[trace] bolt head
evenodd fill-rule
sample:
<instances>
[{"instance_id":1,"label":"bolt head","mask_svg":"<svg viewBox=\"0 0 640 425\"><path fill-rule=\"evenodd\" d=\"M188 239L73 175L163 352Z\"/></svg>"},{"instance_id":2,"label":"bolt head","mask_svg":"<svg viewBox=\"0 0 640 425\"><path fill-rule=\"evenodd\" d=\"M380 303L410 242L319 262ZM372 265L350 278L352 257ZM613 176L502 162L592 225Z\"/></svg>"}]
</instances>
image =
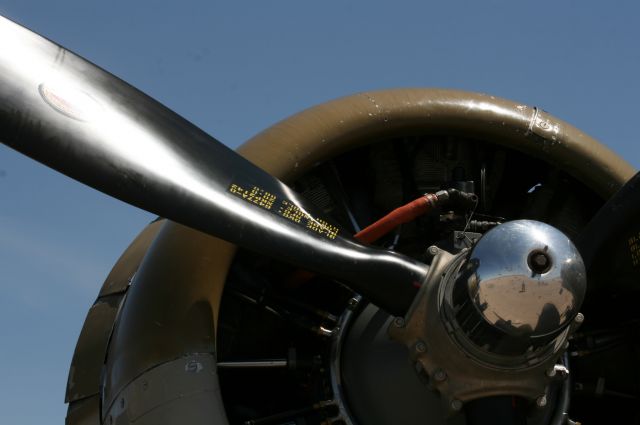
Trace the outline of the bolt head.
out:
<instances>
[{"instance_id":1,"label":"bolt head","mask_svg":"<svg viewBox=\"0 0 640 425\"><path fill-rule=\"evenodd\" d=\"M395 326L399 328L403 328L405 326L405 322L404 318L400 317L396 317L393 322Z\"/></svg>"},{"instance_id":2,"label":"bolt head","mask_svg":"<svg viewBox=\"0 0 640 425\"><path fill-rule=\"evenodd\" d=\"M433 245L428 247L427 251L429 255L434 256L438 254L439 250L437 246L436 246Z\"/></svg>"},{"instance_id":3,"label":"bolt head","mask_svg":"<svg viewBox=\"0 0 640 425\"><path fill-rule=\"evenodd\" d=\"M540 250L535 250L530 253L528 260L529 266L532 271L536 273L541 274L545 273L550 270L551 266L551 259L546 251Z\"/></svg>"},{"instance_id":4,"label":"bolt head","mask_svg":"<svg viewBox=\"0 0 640 425\"><path fill-rule=\"evenodd\" d=\"M415 348L416 352L421 353L423 353L427 351L427 349L426 345L423 341L419 341L415 344Z\"/></svg>"},{"instance_id":5,"label":"bolt head","mask_svg":"<svg viewBox=\"0 0 640 425\"><path fill-rule=\"evenodd\" d=\"M457 399L453 399L450 404L451 408L455 411L459 411L462 409L463 405L462 401L461 401Z\"/></svg>"},{"instance_id":6,"label":"bolt head","mask_svg":"<svg viewBox=\"0 0 640 425\"><path fill-rule=\"evenodd\" d=\"M545 407L547 404L547 399L546 395L542 395L536 399L536 405L540 408Z\"/></svg>"},{"instance_id":7,"label":"bolt head","mask_svg":"<svg viewBox=\"0 0 640 425\"><path fill-rule=\"evenodd\" d=\"M582 324L584 322L584 318L585 319L583 314L579 312L575 317L574 320L577 324Z\"/></svg>"}]
</instances>

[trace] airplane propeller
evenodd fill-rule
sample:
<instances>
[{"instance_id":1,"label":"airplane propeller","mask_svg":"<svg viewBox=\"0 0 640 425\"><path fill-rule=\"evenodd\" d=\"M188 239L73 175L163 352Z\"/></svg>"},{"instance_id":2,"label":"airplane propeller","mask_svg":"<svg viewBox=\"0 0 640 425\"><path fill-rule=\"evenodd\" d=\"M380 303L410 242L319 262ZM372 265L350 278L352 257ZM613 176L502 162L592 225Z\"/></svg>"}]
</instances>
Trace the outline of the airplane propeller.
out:
<instances>
[{"instance_id":1,"label":"airplane propeller","mask_svg":"<svg viewBox=\"0 0 640 425\"><path fill-rule=\"evenodd\" d=\"M392 314L401 315L407 310L428 270L427 266L406 256L360 244L287 186L164 106L113 75L50 41L4 18L0 18L0 39L4 41L0 54L0 140L14 149L72 178L125 202L193 228L303 268L338 279Z\"/></svg>"},{"instance_id":2,"label":"airplane propeller","mask_svg":"<svg viewBox=\"0 0 640 425\"><path fill-rule=\"evenodd\" d=\"M427 277L430 267L407 256L361 244L292 189L153 99L111 74L54 43L0 16L0 142L78 181L125 202L206 233L307 270L337 279L392 315L404 316ZM640 203L640 178L637 174L596 216L578 244L588 266L593 263L595 272L605 273L610 269L611 247L630 253L622 276L635 283L640 257L640 232L625 225L632 222ZM576 300L582 300L582 287L578 285ZM628 246L620 245L621 235L628 240ZM413 345L412 334L406 340Z\"/></svg>"},{"instance_id":3,"label":"airplane propeller","mask_svg":"<svg viewBox=\"0 0 640 425\"><path fill-rule=\"evenodd\" d=\"M592 293L602 289L606 285L613 287L624 292L637 292L640 273L640 223L637 219L640 215L640 173L637 173L622 186L601 208L583 230L576 244L581 253L588 272L590 285L587 290ZM594 302L599 298L594 296L590 300Z\"/></svg>"}]
</instances>

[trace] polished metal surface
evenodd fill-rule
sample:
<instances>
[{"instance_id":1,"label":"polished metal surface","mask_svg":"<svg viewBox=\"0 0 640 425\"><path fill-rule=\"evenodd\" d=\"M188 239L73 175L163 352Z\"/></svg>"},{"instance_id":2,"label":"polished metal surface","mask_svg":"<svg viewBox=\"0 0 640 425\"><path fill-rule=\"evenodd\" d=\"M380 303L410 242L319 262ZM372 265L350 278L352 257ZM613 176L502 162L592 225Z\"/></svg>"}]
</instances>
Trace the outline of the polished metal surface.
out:
<instances>
[{"instance_id":1,"label":"polished metal surface","mask_svg":"<svg viewBox=\"0 0 640 425\"><path fill-rule=\"evenodd\" d=\"M577 314L586 290L586 274L581 256L569 238L557 229L545 223L529 220L516 220L498 226L485 234L471 251L467 263L472 272L462 283L466 284L473 304L486 322L510 336L535 338L555 333L566 326Z\"/></svg>"},{"instance_id":2,"label":"polished metal surface","mask_svg":"<svg viewBox=\"0 0 640 425\"><path fill-rule=\"evenodd\" d=\"M518 356L490 354L479 357L478 352L484 350L470 342L467 333L454 319L455 308L449 315L442 314L448 307L445 295L456 280L460 265L465 260L466 252L454 255L440 249L431 263L431 273L404 321L392 321L387 330L392 339L406 346L413 369L427 378L428 385L440 393L441 398L452 414L473 400L497 396L516 396L533 401L549 390L552 379L546 373L562 354L562 348L569 332L559 335L558 349L546 349ZM466 287L460 287L466 292Z\"/></svg>"},{"instance_id":3,"label":"polished metal surface","mask_svg":"<svg viewBox=\"0 0 640 425\"><path fill-rule=\"evenodd\" d=\"M0 141L18 151L79 181L116 198L190 227L311 271L327 274L347 284L393 314L403 314L412 302L418 286L424 279L428 267L413 258L362 245L328 219L312 204L281 182L156 101L112 75L71 52L0 16L0 40L12 40L0 49Z\"/></svg>"}]
</instances>

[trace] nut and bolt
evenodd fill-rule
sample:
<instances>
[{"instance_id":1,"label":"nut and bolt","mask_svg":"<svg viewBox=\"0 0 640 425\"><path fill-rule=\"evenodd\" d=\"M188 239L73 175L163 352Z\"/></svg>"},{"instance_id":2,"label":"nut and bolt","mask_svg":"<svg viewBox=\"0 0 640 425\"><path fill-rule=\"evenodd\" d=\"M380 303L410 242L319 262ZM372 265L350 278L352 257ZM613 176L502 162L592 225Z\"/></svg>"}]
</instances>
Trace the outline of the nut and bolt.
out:
<instances>
[{"instance_id":1,"label":"nut and bolt","mask_svg":"<svg viewBox=\"0 0 640 425\"><path fill-rule=\"evenodd\" d=\"M551 268L551 259L546 251L540 250L533 250L529 255L528 260L528 264L531 270L535 273L542 274L548 272Z\"/></svg>"},{"instance_id":2,"label":"nut and bolt","mask_svg":"<svg viewBox=\"0 0 640 425\"><path fill-rule=\"evenodd\" d=\"M585 319L584 315L582 313L578 312L574 318L570 328L570 332L572 333L576 331L579 327L581 327Z\"/></svg>"},{"instance_id":3,"label":"nut and bolt","mask_svg":"<svg viewBox=\"0 0 640 425\"><path fill-rule=\"evenodd\" d=\"M403 328L405 326L405 322L404 318L400 317L396 317L393 322L395 326L399 328Z\"/></svg>"},{"instance_id":4,"label":"nut and bolt","mask_svg":"<svg viewBox=\"0 0 640 425\"><path fill-rule=\"evenodd\" d=\"M539 267L544 268L548 265L549 260L547 256L541 253L539 253L534 256L532 260L534 264L535 264Z\"/></svg>"},{"instance_id":5,"label":"nut and bolt","mask_svg":"<svg viewBox=\"0 0 640 425\"><path fill-rule=\"evenodd\" d=\"M451 409L455 411L459 411L462 409L463 405L462 401L461 401L457 399L453 399L450 404Z\"/></svg>"},{"instance_id":6,"label":"nut and bolt","mask_svg":"<svg viewBox=\"0 0 640 425\"><path fill-rule=\"evenodd\" d=\"M546 395L542 395L536 399L536 405L540 408L542 408L546 406L547 404L547 399Z\"/></svg>"},{"instance_id":7,"label":"nut and bolt","mask_svg":"<svg viewBox=\"0 0 640 425\"><path fill-rule=\"evenodd\" d=\"M415 345L415 351L419 353L423 353L427 351L427 349L426 344L422 341L418 341Z\"/></svg>"},{"instance_id":8,"label":"nut and bolt","mask_svg":"<svg viewBox=\"0 0 640 425\"><path fill-rule=\"evenodd\" d=\"M446 380L447 379L447 375L445 371L439 368L438 370L437 368L433 374L433 376L434 380L438 382L442 382Z\"/></svg>"}]
</instances>

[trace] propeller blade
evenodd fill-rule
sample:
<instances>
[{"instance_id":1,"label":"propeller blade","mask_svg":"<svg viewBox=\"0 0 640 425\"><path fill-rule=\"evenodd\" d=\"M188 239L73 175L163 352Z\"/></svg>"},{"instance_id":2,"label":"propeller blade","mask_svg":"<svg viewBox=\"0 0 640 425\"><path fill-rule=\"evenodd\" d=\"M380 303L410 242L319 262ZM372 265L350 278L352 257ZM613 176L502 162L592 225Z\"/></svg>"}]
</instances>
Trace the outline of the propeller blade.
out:
<instances>
[{"instance_id":1,"label":"propeller blade","mask_svg":"<svg viewBox=\"0 0 640 425\"><path fill-rule=\"evenodd\" d=\"M123 201L180 223L300 267L338 279L392 314L404 314L427 272L427 266L410 258L390 252L361 245L319 213L291 189L167 108L121 80L78 56L9 20L0 17L0 141L20 152L83 183Z\"/></svg>"},{"instance_id":2,"label":"propeller blade","mask_svg":"<svg viewBox=\"0 0 640 425\"><path fill-rule=\"evenodd\" d=\"M585 228L576 244L583 258L588 274L590 284L589 291L597 290L600 285L606 285L610 288L626 291L640 291L640 220L640 173L637 173L605 203Z\"/></svg>"}]
</instances>

